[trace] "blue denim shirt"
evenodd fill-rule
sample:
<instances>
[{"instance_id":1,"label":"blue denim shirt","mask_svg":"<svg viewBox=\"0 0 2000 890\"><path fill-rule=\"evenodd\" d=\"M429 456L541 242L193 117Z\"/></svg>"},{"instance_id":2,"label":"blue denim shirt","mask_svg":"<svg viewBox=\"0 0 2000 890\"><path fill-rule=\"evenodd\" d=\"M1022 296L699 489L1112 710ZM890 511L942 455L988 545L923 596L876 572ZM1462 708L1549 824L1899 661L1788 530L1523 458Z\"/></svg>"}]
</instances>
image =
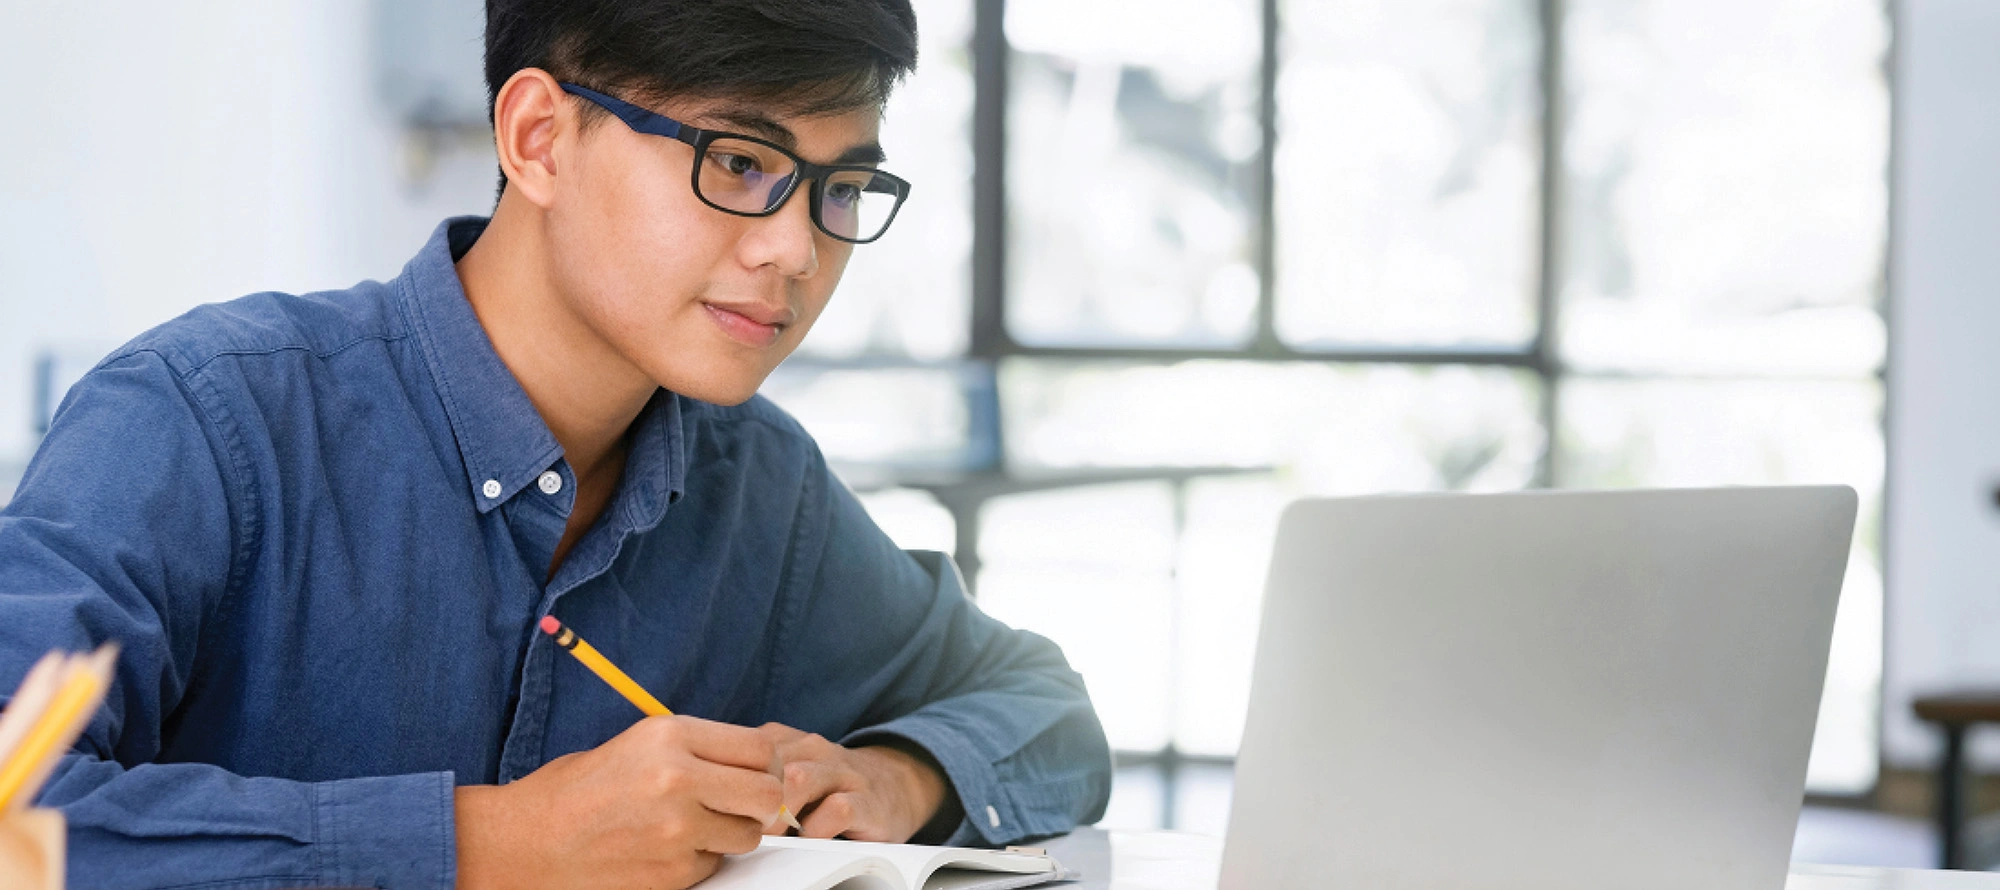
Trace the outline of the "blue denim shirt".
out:
<instances>
[{"instance_id":1,"label":"blue denim shirt","mask_svg":"<svg viewBox=\"0 0 2000 890\"><path fill-rule=\"evenodd\" d=\"M941 764L967 815L949 842L991 845L1060 832L1101 815L1109 792L1109 749L1081 682L1052 643L982 615L942 555L898 550L829 471L815 444L792 419L761 398L724 408L659 391L635 423L619 490L552 579L544 581L576 492L572 467L477 322L452 265L484 227L472 217L447 221L396 280L306 296L263 294L197 309L124 346L74 386L0 521L0 690L10 690L42 652L118 640L124 649L107 703L39 798L68 816L72 881L90 887L357 885L441 889L455 882L453 785L513 781L558 756L595 747L641 719L638 711L534 629L540 615L553 612L679 713L752 726L772 720L854 744L887 741L920 746Z\"/></svg>"}]
</instances>

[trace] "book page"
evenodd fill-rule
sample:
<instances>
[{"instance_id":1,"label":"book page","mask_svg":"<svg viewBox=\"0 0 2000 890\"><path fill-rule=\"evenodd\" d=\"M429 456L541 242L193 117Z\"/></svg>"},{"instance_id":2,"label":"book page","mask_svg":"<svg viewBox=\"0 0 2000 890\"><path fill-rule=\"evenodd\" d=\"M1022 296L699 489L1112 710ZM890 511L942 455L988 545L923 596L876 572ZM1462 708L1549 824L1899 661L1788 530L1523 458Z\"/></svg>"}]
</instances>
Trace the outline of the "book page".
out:
<instances>
[{"instance_id":1,"label":"book page","mask_svg":"<svg viewBox=\"0 0 2000 890\"><path fill-rule=\"evenodd\" d=\"M1013 890L1038 886L1059 880L1073 879L1078 876L1070 872L1045 872L1033 874L1006 874L980 870L970 870L947 867L935 871L919 890Z\"/></svg>"},{"instance_id":2,"label":"book page","mask_svg":"<svg viewBox=\"0 0 2000 890\"><path fill-rule=\"evenodd\" d=\"M1056 878L1061 869L1050 857L966 848L781 837L765 837L758 852L773 849L812 851L848 858L872 857L892 865L907 888L926 888L933 872L946 868L984 873L989 882L994 873L1040 876L1027 884L1008 882L1001 886L1028 886ZM966 883L952 875L950 882L944 885L951 888L989 886L980 882Z\"/></svg>"},{"instance_id":3,"label":"book page","mask_svg":"<svg viewBox=\"0 0 2000 890\"><path fill-rule=\"evenodd\" d=\"M771 843L775 838L765 838L758 849L747 854L726 856L717 872L697 886L702 890L833 890L909 890L916 885L904 883L897 869L886 861L854 852L809 848L789 848Z\"/></svg>"}]
</instances>

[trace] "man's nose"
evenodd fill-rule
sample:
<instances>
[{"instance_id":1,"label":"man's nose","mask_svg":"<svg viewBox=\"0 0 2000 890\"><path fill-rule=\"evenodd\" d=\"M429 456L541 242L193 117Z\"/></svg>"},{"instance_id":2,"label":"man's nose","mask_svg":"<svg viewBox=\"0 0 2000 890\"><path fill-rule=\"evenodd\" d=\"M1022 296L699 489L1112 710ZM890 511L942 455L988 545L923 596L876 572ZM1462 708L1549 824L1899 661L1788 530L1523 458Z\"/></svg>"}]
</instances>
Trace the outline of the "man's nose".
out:
<instances>
[{"instance_id":1,"label":"man's nose","mask_svg":"<svg viewBox=\"0 0 2000 890\"><path fill-rule=\"evenodd\" d=\"M817 186L814 181L801 182L778 211L771 216L759 220L750 237L754 265L770 265L786 277L809 277L817 272L817 248L816 227L811 218L810 207L810 191Z\"/></svg>"}]
</instances>

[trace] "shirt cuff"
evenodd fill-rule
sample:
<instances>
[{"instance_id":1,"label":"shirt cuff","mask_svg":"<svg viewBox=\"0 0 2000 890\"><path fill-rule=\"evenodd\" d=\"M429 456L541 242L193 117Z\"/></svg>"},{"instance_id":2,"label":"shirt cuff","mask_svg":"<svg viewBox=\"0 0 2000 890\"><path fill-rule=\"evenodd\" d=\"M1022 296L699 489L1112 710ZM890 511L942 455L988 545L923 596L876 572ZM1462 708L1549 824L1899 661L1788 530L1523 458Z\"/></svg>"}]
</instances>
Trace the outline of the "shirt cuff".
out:
<instances>
[{"instance_id":1,"label":"shirt cuff","mask_svg":"<svg viewBox=\"0 0 2000 890\"><path fill-rule=\"evenodd\" d=\"M937 761L960 800L965 816L960 825L943 841L943 845L996 847L1026 839L1063 833L1071 828L1067 815L1059 809L1037 808L1017 795L998 778L996 765L978 751L973 743L941 720L918 713L850 734L840 743L850 748L897 739L922 747Z\"/></svg>"},{"instance_id":2,"label":"shirt cuff","mask_svg":"<svg viewBox=\"0 0 2000 890\"><path fill-rule=\"evenodd\" d=\"M332 885L452 890L456 882L454 775L451 771L386 777L356 778L315 783L316 861L320 874Z\"/></svg>"}]
</instances>

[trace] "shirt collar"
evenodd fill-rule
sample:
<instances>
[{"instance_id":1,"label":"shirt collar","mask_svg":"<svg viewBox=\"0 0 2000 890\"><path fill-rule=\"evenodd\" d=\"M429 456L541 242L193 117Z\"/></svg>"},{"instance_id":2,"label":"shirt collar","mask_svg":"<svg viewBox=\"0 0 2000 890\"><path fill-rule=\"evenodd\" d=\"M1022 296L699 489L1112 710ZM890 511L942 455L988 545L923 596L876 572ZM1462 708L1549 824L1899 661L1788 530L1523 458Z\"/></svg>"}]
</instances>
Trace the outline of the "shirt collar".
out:
<instances>
[{"instance_id":1,"label":"shirt collar","mask_svg":"<svg viewBox=\"0 0 2000 890\"><path fill-rule=\"evenodd\" d=\"M627 521L635 531L648 531L660 522L668 505L678 501L684 492L686 472L686 448L684 436L682 397L660 388L634 423L619 499Z\"/></svg>"},{"instance_id":2,"label":"shirt collar","mask_svg":"<svg viewBox=\"0 0 2000 890\"><path fill-rule=\"evenodd\" d=\"M562 449L510 370L499 357L467 299L454 264L480 236L489 220L483 217L458 217L444 220L398 278L398 287L439 393L463 461L473 502L481 513L487 513L530 485L562 456ZM626 469L617 501L634 528L652 528L684 491L686 463L679 396L661 389L635 422Z\"/></svg>"}]
</instances>

